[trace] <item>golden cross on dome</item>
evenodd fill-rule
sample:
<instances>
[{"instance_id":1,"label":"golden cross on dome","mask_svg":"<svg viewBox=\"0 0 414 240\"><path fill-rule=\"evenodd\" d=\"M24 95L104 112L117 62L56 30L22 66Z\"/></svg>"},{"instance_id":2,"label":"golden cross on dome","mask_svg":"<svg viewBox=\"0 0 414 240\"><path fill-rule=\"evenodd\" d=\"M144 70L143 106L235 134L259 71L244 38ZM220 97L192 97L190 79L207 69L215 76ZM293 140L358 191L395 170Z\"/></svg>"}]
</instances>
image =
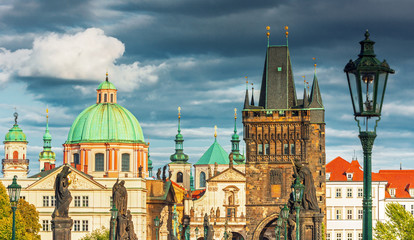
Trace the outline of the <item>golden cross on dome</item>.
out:
<instances>
[{"instance_id":1,"label":"golden cross on dome","mask_svg":"<svg viewBox=\"0 0 414 240\"><path fill-rule=\"evenodd\" d=\"M217 126L215 124L214 129L215 133L214 131L214 136L216 139L217 135Z\"/></svg>"},{"instance_id":2,"label":"golden cross on dome","mask_svg":"<svg viewBox=\"0 0 414 240\"><path fill-rule=\"evenodd\" d=\"M180 115L181 107L178 107L178 116L180 119Z\"/></svg>"},{"instance_id":3,"label":"golden cross on dome","mask_svg":"<svg viewBox=\"0 0 414 240\"><path fill-rule=\"evenodd\" d=\"M236 120L237 118L237 108L234 108L234 116Z\"/></svg>"}]
</instances>

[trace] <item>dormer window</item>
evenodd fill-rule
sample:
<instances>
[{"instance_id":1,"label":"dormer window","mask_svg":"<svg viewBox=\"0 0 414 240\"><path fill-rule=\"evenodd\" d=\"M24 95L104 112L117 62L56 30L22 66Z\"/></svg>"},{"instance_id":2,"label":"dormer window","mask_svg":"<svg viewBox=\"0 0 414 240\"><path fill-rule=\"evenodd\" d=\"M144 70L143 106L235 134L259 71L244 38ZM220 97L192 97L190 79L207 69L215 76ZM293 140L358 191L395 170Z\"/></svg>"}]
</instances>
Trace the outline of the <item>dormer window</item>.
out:
<instances>
[{"instance_id":1,"label":"dormer window","mask_svg":"<svg viewBox=\"0 0 414 240\"><path fill-rule=\"evenodd\" d=\"M353 177L353 173L348 173L346 174L347 178L348 181L352 181Z\"/></svg>"},{"instance_id":2,"label":"dormer window","mask_svg":"<svg viewBox=\"0 0 414 240\"><path fill-rule=\"evenodd\" d=\"M410 196L413 197L414 197L414 188L410 188L409 191Z\"/></svg>"},{"instance_id":3,"label":"dormer window","mask_svg":"<svg viewBox=\"0 0 414 240\"><path fill-rule=\"evenodd\" d=\"M395 188L389 188L388 190L391 197L395 197Z\"/></svg>"},{"instance_id":4,"label":"dormer window","mask_svg":"<svg viewBox=\"0 0 414 240\"><path fill-rule=\"evenodd\" d=\"M326 180L330 180L330 174L332 173L328 172L326 174Z\"/></svg>"}]
</instances>

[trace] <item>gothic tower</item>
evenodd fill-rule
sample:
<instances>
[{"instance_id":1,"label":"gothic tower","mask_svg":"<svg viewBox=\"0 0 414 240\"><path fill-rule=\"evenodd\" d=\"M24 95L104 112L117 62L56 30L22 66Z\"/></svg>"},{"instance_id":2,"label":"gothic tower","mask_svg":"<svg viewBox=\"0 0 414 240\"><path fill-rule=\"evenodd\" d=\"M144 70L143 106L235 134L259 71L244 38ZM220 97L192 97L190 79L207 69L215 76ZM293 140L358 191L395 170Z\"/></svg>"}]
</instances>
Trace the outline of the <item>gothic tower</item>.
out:
<instances>
[{"instance_id":1,"label":"gothic tower","mask_svg":"<svg viewBox=\"0 0 414 240\"><path fill-rule=\"evenodd\" d=\"M244 138L246 145L246 222L247 240L260 239L274 231L274 223L279 215L280 209L289 199L293 180L293 163L299 163L309 167L312 173L319 207L321 212L325 212L325 136L324 108L317 79L315 74L309 100L305 89L304 99L297 99L288 46L267 46L263 76L261 86L259 101L257 106L249 104L249 94L246 88L246 97L242 114L244 129Z\"/></svg>"}]
</instances>

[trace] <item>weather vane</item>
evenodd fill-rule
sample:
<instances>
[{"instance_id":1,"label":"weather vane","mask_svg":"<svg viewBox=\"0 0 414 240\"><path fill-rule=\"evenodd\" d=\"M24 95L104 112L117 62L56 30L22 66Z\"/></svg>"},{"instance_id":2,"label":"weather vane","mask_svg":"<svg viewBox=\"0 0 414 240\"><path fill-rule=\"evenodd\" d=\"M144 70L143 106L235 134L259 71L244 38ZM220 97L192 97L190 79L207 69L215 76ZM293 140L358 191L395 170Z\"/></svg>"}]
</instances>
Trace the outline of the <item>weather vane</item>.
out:
<instances>
[{"instance_id":1,"label":"weather vane","mask_svg":"<svg viewBox=\"0 0 414 240\"><path fill-rule=\"evenodd\" d=\"M237 118L237 108L234 108L234 116L236 120Z\"/></svg>"},{"instance_id":2,"label":"weather vane","mask_svg":"<svg viewBox=\"0 0 414 240\"><path fill-rule=\"evenodd\" d=\"M17 125L18 114L16 108L17 107L14 107L15 111L15 113L13 114L15 118L15 124Z\"/></svg>"},{"instance_id":3,"label":"weather vane","mask_svg":"<svg viewBox=\"0 0 414 240\"><path fill-rule=\"evenodd\" d=\"M217 135L217 126L215 124L214 129L215 133L214 131L214 136L216 139Z\"/></svg>"}]
</instances>

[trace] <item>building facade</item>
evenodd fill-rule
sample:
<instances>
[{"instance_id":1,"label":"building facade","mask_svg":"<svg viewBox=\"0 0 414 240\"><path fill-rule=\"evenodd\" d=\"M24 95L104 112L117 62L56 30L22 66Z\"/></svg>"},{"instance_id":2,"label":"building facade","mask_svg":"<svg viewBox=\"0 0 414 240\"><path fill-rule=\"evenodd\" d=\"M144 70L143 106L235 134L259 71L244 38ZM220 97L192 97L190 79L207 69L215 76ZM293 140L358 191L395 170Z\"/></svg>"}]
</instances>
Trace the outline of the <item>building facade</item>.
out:
<instances>
[{"instance_id":1,"label":"building facade","mask_svg":"<svg viewBox=\"0 0 414 240\"><path fill-rule=\"evenodd\" d=\"M290 196L293 179L293 162L306 165L312 171L320 213L325 213L325 133L324 108L317 78L315 74L311 91L307 92L305 86L303 99L297 99L296 92L290 60L289 50L287 46L268 46L266 56L258 106L254 104L253 92L250 102L247 88L243 112L244 138L246 145L246 218L247 239L257 239L267 236L274 236L275 221L279 214L281 206L287 203Z\"/></svg>"}]
</instances>

